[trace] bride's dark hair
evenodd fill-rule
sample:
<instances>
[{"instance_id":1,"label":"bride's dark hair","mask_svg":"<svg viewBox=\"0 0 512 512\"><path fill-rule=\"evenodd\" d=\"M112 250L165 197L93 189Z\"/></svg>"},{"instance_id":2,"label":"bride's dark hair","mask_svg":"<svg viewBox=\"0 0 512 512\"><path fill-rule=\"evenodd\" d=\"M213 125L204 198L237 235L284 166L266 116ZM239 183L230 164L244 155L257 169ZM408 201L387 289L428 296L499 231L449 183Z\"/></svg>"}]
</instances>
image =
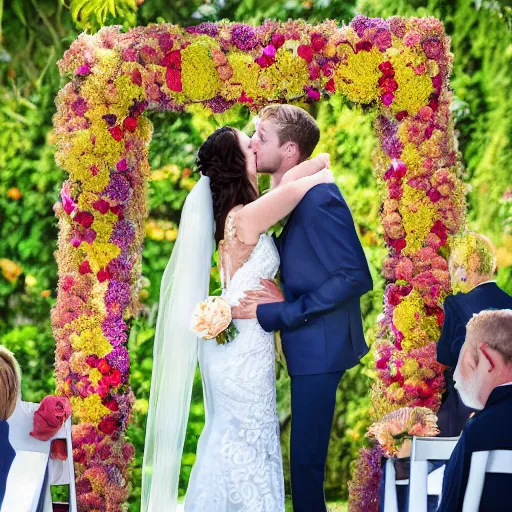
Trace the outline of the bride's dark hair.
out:
<instances>
[{"instance_id":1,"label":"bride's dark hair","mask_svg":"<svg viewBox=\"0 0 512 512\"><path fill-rule=\"evenodd\" d=\"M228 125L217 129L209 136L199 149L196 160L197 169L205 176L209 176L213 200L214 217L216 225L215 237L217 245L224 236L224 227L227 215L231 209L240 204L245 205L257 199L258 195L248 176L246 168L246 159L240 145L236 130Z\"/></svg>"}]
</instances>

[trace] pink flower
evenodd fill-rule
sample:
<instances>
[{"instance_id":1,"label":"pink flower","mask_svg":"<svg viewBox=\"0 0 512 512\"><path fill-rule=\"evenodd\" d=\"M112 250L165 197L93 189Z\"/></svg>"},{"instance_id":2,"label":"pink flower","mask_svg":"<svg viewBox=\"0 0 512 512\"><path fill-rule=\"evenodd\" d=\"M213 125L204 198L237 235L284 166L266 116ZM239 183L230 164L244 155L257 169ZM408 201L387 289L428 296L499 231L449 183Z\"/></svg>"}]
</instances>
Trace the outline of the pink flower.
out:
<instances>
[{"instance_id":1,"label":"pink flower","mask_svg":"<svg viewBox=\"0 0 512 512\"><path fill-rule=\"evenodd\" d=\"M310 63L308 67L309 71L309 76L310 80L317 80L320 76L320 66L314 61Z\"/></svg>"},{"instance_id":2,"label":"pink flower","mask_svg":"<svg viewBox=\"0 0 512 512\"><path fill-rule=\"evenodd\" d=\"M436 61L440 60L443 55L444 51L443 45L440 40L435 37L430 37L423 41L422 46L425 52L426 56L430 59L436 60Z\"/></svg>"},{"instance_id":3,"label":"pink flower","mask_svg":"<svg viewBox=\"0 0 512 512\"><path fill-rule=\"evenodd\" d=\"M91 69L89 65L85 64L78 67L78 68L76 71L76 75L85 76L90 74L91 73Z\"/></svg>"},{"instance_id":4,"label":"pink flower","mask_svg":"<svg viewBox=\"0 0 512 512\"><path fill-rule=\"evenodd\" d=\"M278 49L283 45L285 41L285 37L283 34L275 33L274 33L271 40L273 46L277 49Z\"/></svg>"},{"instance_id":5,"label":"pink flower","mask_svg":"<svg viewBox=\"0 0 512 512\"><path fill-rule=\"evenodd\" d=\"M411 47L415 45L421 41L421 34L415 31L412 30L408 32L407 33L404 38L404 44L407 46Z\"/></svg>"},{"instance_id":6,"label":"pink flower","mask_svg":"<svg viewBox=\"0 0 512 512\"><path fill-rule=\"evenodd\" d=\"M80 264L79 269L79 273L83 275L87 274L92 272L89 262L86 260Z\"/></svg>"},{"instance_id":7,"label":"pink flower","mask_svg":"<svg viewBox=\"0 0 512 512\"><path fill-rule=\"evenodd\" d=\"M306 86L307 93L309 98L315 101L319 100L321 95L319 91L313 88L308 86L307 88Z\"/></svg>"},{"instance_id":8,"label":"pink flower","mask_svg":"<svg viewBox=\"0 0 512 512\"><path fill-rule=\"evenodd\" d=\"M268 44L263 50L263 55L267 57L274 58L276 54L276 49L272 44Z\"/></svg>"},{"instance_id":9,"label":"pink flower","mask_svg":"<svg viewBox=\"0 0 512 512\"><path fill-rule=\"evenodd\" d=\"M382 103L386 106L390 106L391 104L394 100L394 94L391 92L385 92L381 97Z\"/></svg>"},{"instance_id":10,"label":"pink flower","mask_svg":"<svg viewBox=\"0 0 512 512\"><path fill-rule=\"evenodd\" d=\"M313 60L314 54L312 47L307 45L300 45L297 50L297 54L307 62L309 63Z\"/></svg>"},{"instance_id":11,"label":"pink flower","mask_svg":"<svg viewBox=\"0 0 512 512\"><path fill-rule=\"evenodd\" d=\"M117 170L120 172L126 172L128 168L127 162L126 159L121 159L116 165Z\"/></svg>"}]
</instances>

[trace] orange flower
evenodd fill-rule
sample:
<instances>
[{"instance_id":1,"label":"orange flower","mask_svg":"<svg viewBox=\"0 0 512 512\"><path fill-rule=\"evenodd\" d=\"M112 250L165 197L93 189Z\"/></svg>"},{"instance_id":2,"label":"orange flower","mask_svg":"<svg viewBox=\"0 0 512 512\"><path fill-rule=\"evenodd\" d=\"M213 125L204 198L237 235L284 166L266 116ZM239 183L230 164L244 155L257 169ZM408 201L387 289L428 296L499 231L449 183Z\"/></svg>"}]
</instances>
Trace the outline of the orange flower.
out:
<instances>
[{"instance_id":1,"label":"orange flower","mask_svg":"<svg viewBox=\"0 0 512 512\"><path fill-rule=\"evenodd\" d=\"M18 200L22 197L22 193L21 192L18 188L14 187L8 190L7 194L9 198L14 200Z\"/></svg>"},{"instance_id":2,"label":"orange flower","mask_svg":"<svg viewBox=\"0 0 512 512\"><path fill-rule=\"evenodd\" d=\"M23 269L19 265L12 261L8 259L4 258L0 258L0 268L4 277L11 283L15 282L22 273Z\"/></svg>"},{"instance_id":3,"label":"orange flower","mask_svg":"<svg viewBox=\"0 0 512 512\"><path fill-rule=\"evenodd\" d=\"M41 292L41 296L42 298L46 298L50 296L51 296L51 290L47 289Z\"/></svg>"}]
</instances>

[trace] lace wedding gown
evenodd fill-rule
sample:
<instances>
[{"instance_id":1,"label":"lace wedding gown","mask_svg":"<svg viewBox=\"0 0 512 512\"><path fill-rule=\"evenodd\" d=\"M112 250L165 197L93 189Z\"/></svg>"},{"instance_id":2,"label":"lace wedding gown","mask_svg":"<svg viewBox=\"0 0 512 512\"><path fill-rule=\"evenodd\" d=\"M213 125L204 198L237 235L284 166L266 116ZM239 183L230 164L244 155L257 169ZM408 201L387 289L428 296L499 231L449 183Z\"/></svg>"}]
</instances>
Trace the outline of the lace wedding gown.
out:
<instances>
[{"instance_id":1,"label":"lace wedding gown","mask_svg":"<svg viewBox=\"0 0 512 512\"><path fill-rule=\"evenodd\" d=\"M198 443L196 461L192 470L184 506L185 512L284 512L284 486L278 417L276 407L275 362L274 335L264 331L256 319L234 320L240 334L226 345L218 345L215 340L200 340L199 361L203 384L206 420L204 429ZM219 248L219 256L225 263L221 265L222 295L230 305L237 305L244 292L259 287L261 279L273 279L279 267L279 256L272 238L263 233L255 247L245 246L245 254L238 253L238 266L234 250L230 255L230 246L244 247L236 238L233 210L227 217L224 240ZM238 268L231 278L230 273L231 268Z\"/></svg>"}]
</instances>

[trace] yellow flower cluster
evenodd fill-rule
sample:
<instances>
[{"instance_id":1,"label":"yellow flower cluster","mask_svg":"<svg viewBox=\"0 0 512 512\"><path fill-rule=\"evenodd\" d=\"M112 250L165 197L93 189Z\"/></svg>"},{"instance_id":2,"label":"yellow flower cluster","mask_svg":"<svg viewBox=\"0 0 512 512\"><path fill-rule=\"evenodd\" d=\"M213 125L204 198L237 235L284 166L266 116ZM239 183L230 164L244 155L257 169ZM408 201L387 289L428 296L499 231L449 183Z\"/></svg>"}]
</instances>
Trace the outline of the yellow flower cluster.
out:
<instances>
[{"instance_id":1,"label":"yellow flower cluster","mask_svg":"<svg viewBox=\"0 0 512 512\"><path fill-rule=\"evenodd\" d=\"M104 335L100 326L97 326L90 329L82 331L80 335L73 333L70 337L71 344L74 350L82 351L90 355L94 354L101 358L104 357L112 351L112 346L108 340Z\"/></svg>"},{"instance_id":2,"label":"yellow flower cluster","mask_svg":"<svg viewBox=\"0 0 512 512\"><path fill-rule=\"evenodd\" d=\"M422 190L415 189L404 183L404 191L399 210L406 233L406 239L407 245L402 253L405 255L412 255L422 247L431 229L436 217L436 210L429 199Z\"/></svg>"},{"instance_id":3,"label":"yellow flower cluster","mask_svg":"<svg viewBox=\"0 0 512 512\"><path fill-rule=\"evenodd\" d=\"M233 76L228 80L223 83L221 94L228 100L234 100L239 98L244 90L248 97L258 97L262 92L262 88L258 85L260 66L255 63L253 58L247 54L238 52L228 54L227 59L233 71Z\"/></svg>"},{"instance_id":4,"label":"yellow flower cluster","mask_svg":"<svg viewBox=\"0 0 512 512\"><path fill-rule=\"evenodd\" d=\"M421 295L414 289L404 300L393 309L393 323L404 336L404 338L401 343L403 351L408 352L411 350L425 346L433 340L438 339L440 332L435 315L427 316L423 309L424 301Z\"/></svg>"},{"instance_id":5,"label":"yellow flower cluster","mask_svg":"<svg viewBox=\"0 0 512 512\"><path fill-rule=\"evenodd\" d=\"M304 88L309 82L309 74L307 64L304 59L294 57L293 53L284 47L282 47L276 52L275 63L268 67L260 70L259 85L266 91L265 94L270 100L281 96L284 91L285 97L290 98L303 94Z\"/></svg>"},{"instance_id":6,"label":"yellow flower cluster","mask_svg":"<svg viewBox=\"0 0 512 512\"><path fill-rule=\"evenodd\" d=\"M405 111L412 115L416 115L420 108L428 104L429 98L433 90L432 82L430 77L427 73L417 75L409 64L410 62L425 61L425 57L421 58L417 56L412 56L407 52L403 51L389 57L395 71L394 78L398 85L393 102L390 107L393 113Z\"/></svg>"},{"instance_id":7,"label":"yellow flower cluster","mask_svg":"<svg viewBox=\"0 0 512 512\"><path fill-rule=\"evenodd\" d=\"M338 92L345 95L349 100L359 103L367 104L379 98L380 90L378 83L379 79L382 75L379 66L383 60L383 55L377 48L373 47L370 51L360 51L357 53L349 52L346 61L338 64L334 74L335 85Z\"/></svg>"},{"instance_id":8,"label":"yellow flower cluster","mask_svg":"<svg viewBox=\"0 0 512 512\"><path fill-rule=\"evenodd\" d=\"M86 254L91 268L95 273L104 268L114 259L118 257L121 252L121 248L114 244L95 241L91 244L82 244L81 247Z\"/></svg>"},{"instance_id":9,"label":"yellow flower cluster","mask_svg":"<svg viewBox=\"0 0 512 512\"><path fill-rule=\"evenodd\" d=\"M74 416L83 422L90 423L97 427L100 421L111 412L108 408L103 405L100 396L95 393L83 399L76 396L71 397L70 401L73 413Z\"/></svg>"},{"instance_id":10,"label":"yellow flower cluster","mask_svg":"<svg viewBox=\"0 0 512 512\"><path fill-rule=\"evenodd\" d=\"M218 45L213 38L206 37L195 40L181 52L182 64L182 70L181 74L183 93L192 100L199 101L210 99L216 96L220 91L222 83L215 65L210 56L210 52L211 48Z\"/></svg>"}]
</instances>

